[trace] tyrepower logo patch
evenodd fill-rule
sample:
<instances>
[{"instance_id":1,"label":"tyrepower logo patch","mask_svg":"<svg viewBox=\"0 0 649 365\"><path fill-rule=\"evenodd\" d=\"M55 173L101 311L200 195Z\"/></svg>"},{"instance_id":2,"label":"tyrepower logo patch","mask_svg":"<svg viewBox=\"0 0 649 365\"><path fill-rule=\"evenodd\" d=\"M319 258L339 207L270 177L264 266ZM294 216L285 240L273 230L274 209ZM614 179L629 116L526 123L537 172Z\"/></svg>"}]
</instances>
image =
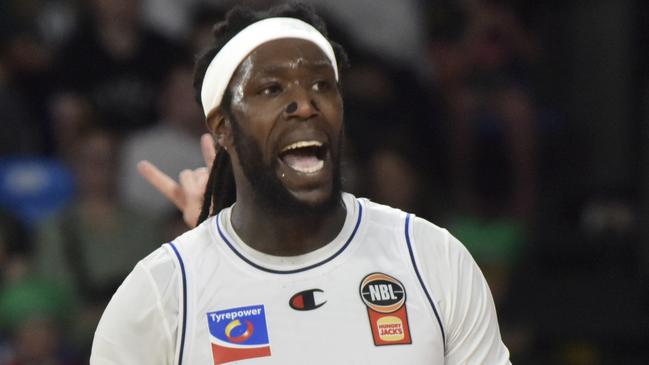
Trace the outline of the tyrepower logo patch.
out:
<instances>
[{"instance_id":1,"label":"tyrepower logo patch","mask_svg":"<svg viewBox=\"0 0 649 365\"><path fill-rule=\"evenodd\" d=\"M406 294L404 286L396 279L386 274L380 273L373 273L368 275L361 281L360 288L360 294L363 301L367 308L369 321L373 336L374 344L378 346L386 345L407 344L412 343L409 329L406 305Z\"/></svg>"},{"instance_id":2,"label":"tyrepower logo patch","mask_svg":"<svg viewBox=\"0 0 649 365\"><path fill-rule=\"evenodd\" d=\"M270 356L271 352L264 307L263 305L246 306L207 313L207 318L213 356L215 364L222 364L239 360L261 357Z\"/></svg>"}]
</instances>

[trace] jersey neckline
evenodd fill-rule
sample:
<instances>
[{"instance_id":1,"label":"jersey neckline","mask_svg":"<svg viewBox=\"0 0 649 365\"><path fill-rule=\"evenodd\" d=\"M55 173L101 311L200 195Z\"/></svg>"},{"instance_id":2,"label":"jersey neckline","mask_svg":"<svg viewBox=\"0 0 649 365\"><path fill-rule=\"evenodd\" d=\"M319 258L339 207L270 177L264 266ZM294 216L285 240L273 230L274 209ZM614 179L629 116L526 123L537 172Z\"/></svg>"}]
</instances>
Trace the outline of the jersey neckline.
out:
<instances>
[{"instance_id":1,"label":"jersey neckline","mask_svg":"<svg viewBox=\"0 0 649 365\"><path fill-rule=\"evenodd\" d=\"M230 250L240 259L256 269L269 273L280 274L290 274L302 272L324 265L343 253L353 240L359 228L363 214L363 208L361 202L352 195L343 192L342 197L347 211L344 224L335 239L319 249L297 256L278 256L266 254L247 245L237 234L231 224L231 207L221 211L215 219L216 230L219 236Z\"/></svg>"}]
</instances>

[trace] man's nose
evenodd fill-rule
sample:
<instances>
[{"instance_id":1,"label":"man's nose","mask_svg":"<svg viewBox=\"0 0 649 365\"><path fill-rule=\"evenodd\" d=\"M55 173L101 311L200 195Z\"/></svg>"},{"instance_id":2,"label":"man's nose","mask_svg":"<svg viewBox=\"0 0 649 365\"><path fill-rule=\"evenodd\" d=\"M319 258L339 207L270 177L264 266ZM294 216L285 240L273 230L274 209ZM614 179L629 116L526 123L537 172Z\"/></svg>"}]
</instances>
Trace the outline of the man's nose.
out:
<instances>
[{"instance_id":1,"label":"man's nose","mask_svg":"<svg viewBox=\"0 0 649 365\"><path fill-rule=\"evenodd\" d=\"M290 102L286 105L285 110L287 117L304 119L305 120L310 118L318 114L319 110L318 106L316 102L311 96L308 91L304 90L296 90L293 94Z\"/></svg>"}]
</instances>

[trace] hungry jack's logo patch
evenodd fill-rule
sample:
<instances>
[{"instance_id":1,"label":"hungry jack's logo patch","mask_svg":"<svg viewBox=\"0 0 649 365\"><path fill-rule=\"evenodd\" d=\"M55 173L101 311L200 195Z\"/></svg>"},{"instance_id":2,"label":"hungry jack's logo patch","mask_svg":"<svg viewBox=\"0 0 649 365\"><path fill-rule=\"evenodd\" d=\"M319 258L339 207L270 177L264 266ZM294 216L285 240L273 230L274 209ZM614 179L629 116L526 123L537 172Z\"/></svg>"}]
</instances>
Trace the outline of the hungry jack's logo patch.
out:
<instances>
[{"instance_id":1,"label":"hungry jack's logo patch","mask_svg":"<svg viewBox=\"0 0 649 365\"><path fill-rule=\"evenodd\" d=\"M405 303L406 299L406 294L404 286L396 279L386 274L380 273L373 273L368 275L361 281L360 288L360 292L361 298L367 307L369 321L373 336L374 344L378 346L386 345L405 344L411 344L411 339L407 315L407 311Z\"/></svg>"},{"instance_id":2,"label":"hungry jack's logo patch","mask_svg":"<svg viewBox=\"0 0 649 365\"><path fill-rule=\"evenodd\" d=\"M210 335L213 358L216 365L244 359L269 356L271 355L269 338L266 323L265 310L263 304L251 306L234 308L207 313L208 326Z\"/></svg>"}]
</instances>

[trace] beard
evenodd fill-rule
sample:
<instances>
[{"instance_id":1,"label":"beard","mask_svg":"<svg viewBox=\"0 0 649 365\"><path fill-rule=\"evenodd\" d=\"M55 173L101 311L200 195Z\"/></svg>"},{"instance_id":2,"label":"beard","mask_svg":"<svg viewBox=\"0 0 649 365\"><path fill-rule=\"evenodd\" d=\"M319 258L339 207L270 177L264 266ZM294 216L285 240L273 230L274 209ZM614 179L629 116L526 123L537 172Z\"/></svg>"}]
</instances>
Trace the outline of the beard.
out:
<instances>
[{"instance_id":1,"label":"beard","mask_svg":"<svg viewBox=\"0 0 649 365\"><path fill-rule=\"evenodd\" d=\"M279 163L277 159L273 159L269 164L264 163L263 154L258 144L241 130L237 121L232 119L232 124L234 143L243 172L253 188L254 199L263 209L270 213L282 216L303 215L317 215L329 213L334 211L339 201L342 190L342 182L340 170L340 159L342 143L342 129L336 152L330 149L331 163L333 164L332 189L327 199L315 204L302 201L296 198L284 185L275 173Z\"/></svg>"}]
</instances>

